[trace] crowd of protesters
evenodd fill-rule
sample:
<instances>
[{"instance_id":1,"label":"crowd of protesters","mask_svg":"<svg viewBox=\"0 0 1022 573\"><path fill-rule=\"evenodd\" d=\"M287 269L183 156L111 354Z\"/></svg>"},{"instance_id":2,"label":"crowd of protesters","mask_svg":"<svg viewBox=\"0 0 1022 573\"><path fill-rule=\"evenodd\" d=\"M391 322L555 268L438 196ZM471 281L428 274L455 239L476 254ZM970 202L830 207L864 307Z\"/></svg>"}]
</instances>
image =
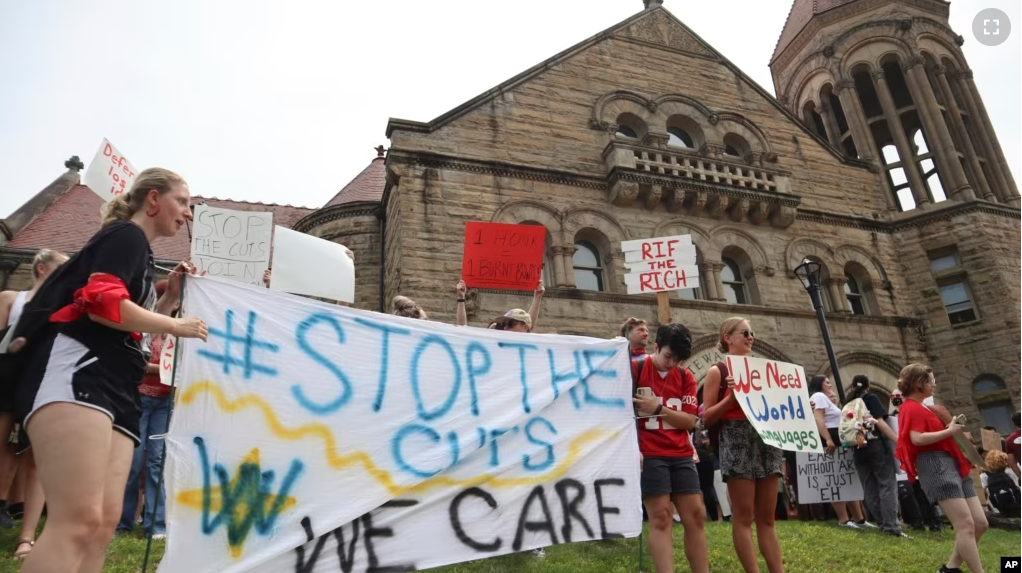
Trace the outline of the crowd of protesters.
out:
<instances>
[{"instance_id":1,"label":"crowd of protesters","mask_svg":"<svg viewBox=\"0 0 1022 573\"><path fill-rule=\"evenodd\" d=\"M175 235L191 218L189 188L180 176L159 168L140 172L131 190L109 202L101 230L72 258L44 248L32 261L33 287L25 292L0 292L0 326L5 326L0 351L0 437L13 437L0 443L0 527L14 527L15 498L23 521L14 556L24 560L22 572L100 571L114 531L132 531L140 520L144 531L155 539L167 536L164 493L160 488L161 459L172 399L170 388L160 382L159 358L162 346L173 337L206 339L208 330L201 317L176 317L183 275L196 272L188 261L180 263L166 279L156 283L152 240ZM649 547L657 573L674 571L673 522L681 522L686 557L694 573L710 571L704 523L724 518L723 506L729 507L733 546L745 572L758 572L760 555L771 573L784 572L781 547L775 527L781 490L797 505L794 458L764 443L738 403L734 379L723 361L708 367L702 387L683 364L692 354L692 335L682 323L659 325L649 353L650 329L645 320L629 317L616 334L628 340L641 464L642 503L650 524ZM838 432L843 407L858 398L876 425L852 453L865 501L832 503L839 524L850 529L875 528L890 536L903 537L902 519L914 529L942 527L939 515L946 516L955 530L954 550L939 571L955 573L964 562L972 572L982 572L977 545L988 524L970 476L972 466L955 442L963 423L931 405L936 382L930 367L913 363L901 371L890 414L871 391L869 379L856 375L845 404L839 402L830 378L816 375L808 384L811 411L828 455L843 447ZM1007 439L1008 453L987 451L983 481L992 509L1018 516L1019 414L1014 414L1015 433ZM750 356L756 337L748 319L733 316L720 324L717 348L723 355ZM489 329L528 333L537 327L545 289L540 281L529 310L514 308L488 322ZM393 315L428 321L428 313L410 297L392 299ZM457 326L468 325L465 282L456 284ZM35 533L45 504L47 523L37 541ZM718 472L727 497L720 500L714 483ZM263 278L268 287L273 277L268 269Z\"/></svg>"}]
</instances>

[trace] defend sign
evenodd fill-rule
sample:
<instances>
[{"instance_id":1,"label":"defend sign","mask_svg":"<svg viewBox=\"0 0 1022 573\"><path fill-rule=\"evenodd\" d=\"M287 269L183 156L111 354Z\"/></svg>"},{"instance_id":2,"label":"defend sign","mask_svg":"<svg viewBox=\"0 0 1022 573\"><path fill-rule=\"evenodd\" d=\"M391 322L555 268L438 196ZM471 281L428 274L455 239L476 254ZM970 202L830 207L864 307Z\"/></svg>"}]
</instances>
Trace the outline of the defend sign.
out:
<instances>
[{"instance_id":1,"label":"defend sign","mask_svg":"<svg viewBox=\"0 0 1022 573\"><path fill-rule=\"evenodd\" d=\"M130 190L131 186L138 171L113 144L104 138L97 153L89 165L82 182L106 202Z\"/></svg>"},{"instance_id":2,"label":"defend sign","mask_svg":"<svg viewBox=\"0 0 1022 573\"><path fill-rule=\"evenodd\" d=\"M683 235L622 242L622 250L625 255L625 265L631 271L624 276L629 294L637 294L696 288L699 286L699 271L696 262L696 251L689 235Z\"/></svg>"},{"instance_id":3,"label":"defend sign","mask_svg":"<svg viewBox=\"0 0 1022 573\"><path fill-rule=\"evenodd\" d=\"M766 444L783 450L824 452L810 407L806 377L802 366L763 358L727 355L726 360L729 371L734 380L734 391L738 402L746 416Z\"/></svg>"}]
</instances>

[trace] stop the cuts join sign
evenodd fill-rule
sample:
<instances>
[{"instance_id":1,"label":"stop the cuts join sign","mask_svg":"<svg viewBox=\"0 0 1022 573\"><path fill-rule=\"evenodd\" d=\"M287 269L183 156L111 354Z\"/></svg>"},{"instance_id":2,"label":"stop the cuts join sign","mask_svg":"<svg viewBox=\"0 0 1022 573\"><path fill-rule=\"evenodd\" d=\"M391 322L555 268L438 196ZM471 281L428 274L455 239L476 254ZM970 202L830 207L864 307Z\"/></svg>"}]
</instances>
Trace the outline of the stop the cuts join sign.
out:
<instances>
[{"instance_id":1,"label":"stop the cuts join sign","mask_svg":"<svg viewBox=\"0 0 1022 573\"><path fill-rule=\"evenodd\" d=\"M622 250L625 255L625 266L631 271L624 276L629 294L638 294L697 288L699 284L699 272L696 263L696 252L690 235L676 236L627 241L622 241Z\"/></svg>"}]
</instances>

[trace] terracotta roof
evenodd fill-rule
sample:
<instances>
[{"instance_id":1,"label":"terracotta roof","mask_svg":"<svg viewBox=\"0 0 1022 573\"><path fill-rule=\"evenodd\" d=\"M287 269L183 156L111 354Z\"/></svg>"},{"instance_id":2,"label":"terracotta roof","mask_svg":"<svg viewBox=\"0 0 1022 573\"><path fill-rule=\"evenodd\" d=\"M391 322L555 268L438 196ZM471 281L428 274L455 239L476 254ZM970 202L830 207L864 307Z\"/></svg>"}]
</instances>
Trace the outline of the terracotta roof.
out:
<instances>
[{"instance_id":1,"label":"terracotta roof","mask_svg":"<svg viewBox=\"0 0 1022 573\"><path fill-rule=\"evenodd\" d=\"M85 185L75 185L65 194L55 200L53 204L13 237L6 247L29 249L49 248L70 253L78 251L99 228L103 200ZM274 224L289 227L315 210L309 208L193 196L192 205L204 203L214 207L244 211L271 211L274 215ZM176 236L158 239L152 246L156 258L164 260L181 260L190 254L190 241L187 229L182 229Z\"/></svg>"},{"instance_id":2,"label":"terracotta roof","mask_svg":"<svg viewBox=\"0 0 1022 573\"><path fill-rule=\"evenodd\" d=\"M378 154L365 169L350 182L336 195L324 205L324 208L348 203L364 201L381 202L385 186L385 164L384 150L381 146L376 148Z\"/></svg>"},{"instance_id":3,"label":"terracotta roof","mask_svg":"<svg viewBox=\"0 0 1022 573\"><path fill-rule=\"evenodd\" d=\"M774 51L771 61L775 60L779 55L795 38L810 21L814 16L835 8L851 3L856 0L794 0L793 4Z\"/></svg>"}]
</instances>

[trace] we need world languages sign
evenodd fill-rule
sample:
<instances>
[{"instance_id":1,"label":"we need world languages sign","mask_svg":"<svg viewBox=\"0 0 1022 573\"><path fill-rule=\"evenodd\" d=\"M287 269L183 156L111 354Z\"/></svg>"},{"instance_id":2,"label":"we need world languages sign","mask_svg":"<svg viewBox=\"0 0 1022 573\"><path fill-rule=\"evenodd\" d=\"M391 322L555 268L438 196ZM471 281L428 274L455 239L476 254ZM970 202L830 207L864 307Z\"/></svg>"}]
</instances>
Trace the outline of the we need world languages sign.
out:
<instances>
[{"instance_id":1,"label":"we need world languages sign","mask_svg":"<svg viewBox=\"0 0 1022 573\"><path fill-rule=\"evenodd\" d=\"M184 340L179 347L178 395L167 444L168 543L159 571L297 571L411 571L564 543L637 536L641 530L638 449L632 407L628 349L626 342L468 328L349 309L217 278L199 277L186 280L185 304L190 314L205 318L210 327L209 341Z\"/></svg>"}]
</instances>

